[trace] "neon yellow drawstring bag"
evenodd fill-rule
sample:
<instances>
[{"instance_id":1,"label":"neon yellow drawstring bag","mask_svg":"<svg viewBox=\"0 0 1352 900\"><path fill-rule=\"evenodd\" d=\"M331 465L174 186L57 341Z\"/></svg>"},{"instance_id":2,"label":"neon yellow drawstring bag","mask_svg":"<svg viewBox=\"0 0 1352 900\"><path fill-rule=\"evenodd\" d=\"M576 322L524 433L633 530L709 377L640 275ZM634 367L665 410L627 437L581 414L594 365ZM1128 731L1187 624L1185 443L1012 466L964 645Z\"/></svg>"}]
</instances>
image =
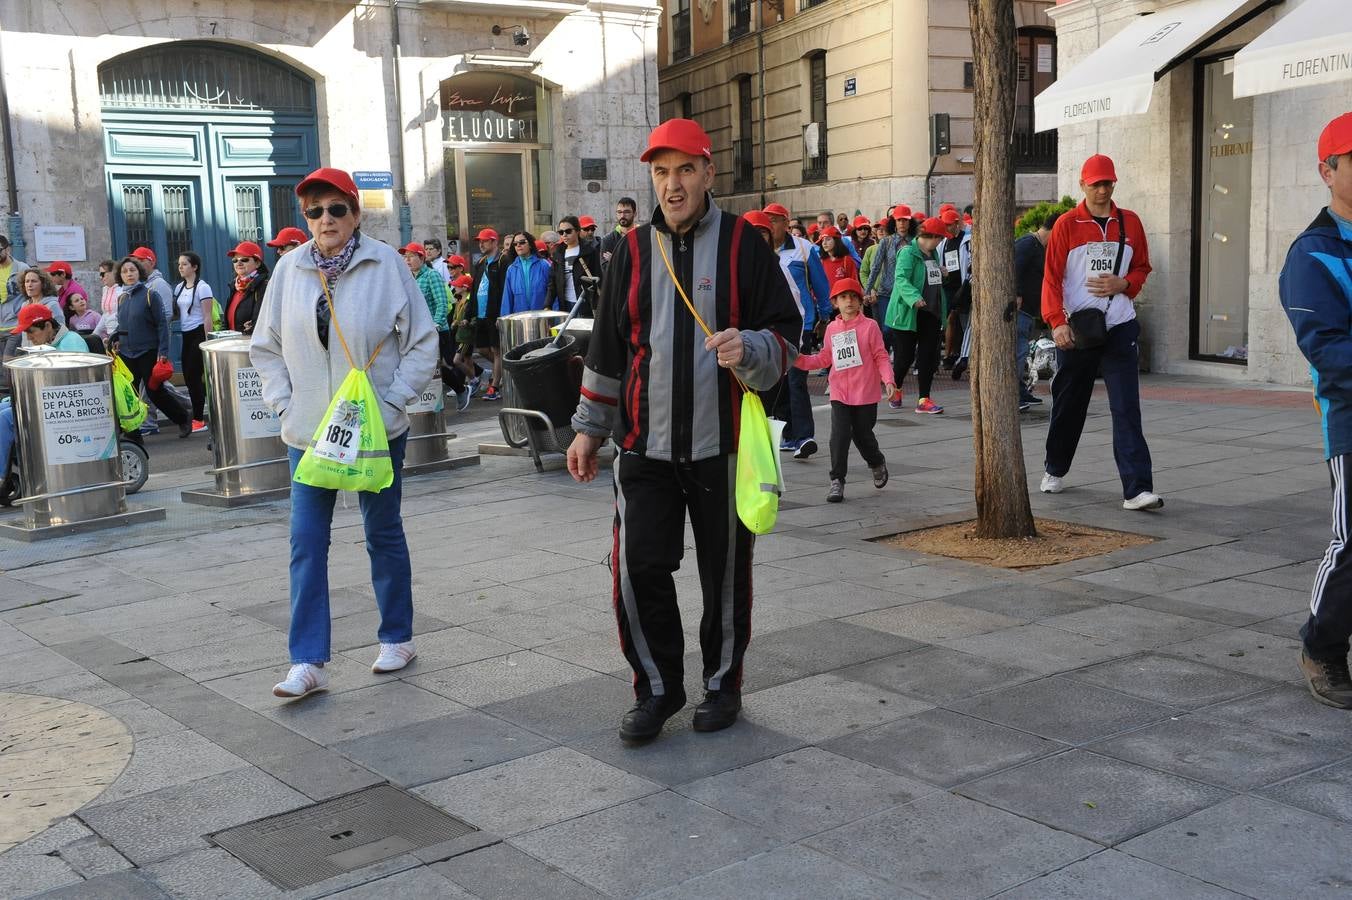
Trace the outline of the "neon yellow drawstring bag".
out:
<instances>
[{"instance_id":1,"label":"neon yellow drawstring bag","mask_svg":"<svg viewBox=\"0 0 1352 900\"><path fill-rule=\"evenodd\" d=\"M112 376L114 407L118 428L121 434L137 430L145 420L148 412L147 406L134 386L132 374L120 356L112 354Z\"/></svg>"},{"instance_id":2,"label":"neon yellow drawstring bag","mask_svg":"<svg viewBox=\"0 0 1352 900\"><path fill-rule=\"evenodd\" d=\"M783 423L770 423L759 397L729 369L729 374L743 390L737 442L737 465L734 495L738 517L749 531L757 535L769 533L775 525L780 497L784 489L783 474L777 450ZM657 244L672 281L688 309L707 337L711 331L691 302L675 274L659 234Z\"/></svg>"},{"instance_id":3,"label":"neon yellow drawstring bag","mask_svg":"<svg viewBox=\"0 0 1352 900\"><path fill-rule=\"evenodd\" d=\"M394 476L387 435L380 410L380 403L367 374L384 344L383 339L364 367L357 369L341 331L326 280L321 272L320 277L329 307L331 325L338 337L351 369L335 394L324 417L297 465L294 481L315 487L351 491L379 492L392 485Z\"/></svg>"}]
</instances>

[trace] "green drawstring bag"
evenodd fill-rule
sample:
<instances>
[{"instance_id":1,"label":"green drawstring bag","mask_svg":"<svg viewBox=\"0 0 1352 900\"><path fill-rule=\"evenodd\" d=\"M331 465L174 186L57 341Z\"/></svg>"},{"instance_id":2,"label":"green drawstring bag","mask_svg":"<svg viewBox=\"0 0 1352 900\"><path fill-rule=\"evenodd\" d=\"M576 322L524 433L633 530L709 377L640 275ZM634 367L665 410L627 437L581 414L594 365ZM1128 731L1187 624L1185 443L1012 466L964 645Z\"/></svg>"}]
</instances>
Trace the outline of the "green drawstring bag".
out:
<instances>
[{"instance_id":1,"label":"green drawstring bag","mask_svg":"<svg viewBox=\"0 0 1352 900\"><path fill-rule=\"evenodd\" d=\"M737 513L743 524L754 534L766 534L772 530L776 522L779 500L784 487L782 470L777 449L783 423L772 423L767 417L758 395L746 389L743 394L741 407L735 492Z\"/></svg>"},{"instance_id":2,"label":"green drawstring bag","mask_svg":"<svg viewBox=\"0 0 1352 900\"><path fill-rule=\"evenodd\" d=\"M356 368L340 328L326 280L320 276L330 308L330 322L340 341L351 368L332 400L326 414L297 465L294 480L314 487L340 490L378 492L392 485L394 476L387 435L380 410L380 402L367 374L385 342L379 344L364 368Z\"/></svg>"},{"instance_id":3,"label":"green drawstring bag","mask_svg":"<svg viewBox=\"0 0 1352 900\"><path fill-rule=\"evenodd\" d=\"M112 375L114 407L118 428L121 434L137 430L145 420L149 409L136 389L129 369L119 356L112 355L113 371Z\"/></svg>"}]
</instances>

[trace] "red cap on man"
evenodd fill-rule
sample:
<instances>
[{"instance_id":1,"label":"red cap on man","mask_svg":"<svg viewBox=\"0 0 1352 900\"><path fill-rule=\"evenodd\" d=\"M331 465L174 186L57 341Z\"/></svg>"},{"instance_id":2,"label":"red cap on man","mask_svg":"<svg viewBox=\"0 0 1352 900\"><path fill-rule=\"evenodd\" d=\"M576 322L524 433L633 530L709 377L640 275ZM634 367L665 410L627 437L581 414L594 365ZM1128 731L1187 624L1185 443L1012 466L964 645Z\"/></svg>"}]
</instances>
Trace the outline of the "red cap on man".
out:
<instances>
[{"instance_id":1,"label":"red cap on man","mask_svg":"<svg viewBox=\"0 0 1352 900\"><path fill-rule=\"evenodd\" d=\"M21 333L41 322L54 321L54 316L52 312L46 305L39 303L25 305L19 310L18 323L12 330L13 333Z\"/></svg>"},{"instance_id":2,"label":"red cap on man","mask_svg":"<svg viewBox=\"0 0 1352 900\"><path fill-rule=\"evenodd\" d=\"M345 195L352 201L354 209L359 211L360 207L358 190L350 174L340 169L325 167L314 170L296 186L296 196L303 196L313 188L324 186L330 187Z\"/></svg>"},{"instance_id":3,"label":"red cap on man","mask_svg":"<svg viewBox=\"0 0 1352 900\"><path fill-rule=\"evenodd\" d=\"M153 250L147 247L141 246L133 250L130 254L132 257L146 261L153 267L155 265L157 258Z\"/></svg>"},{"instance_id":4,"label":"red cap on man","mask_svg":"<svg viewBox=\"0 0 1352 900\"><path fill-rule=\"evenodd\" d=\"M47 267L46 271L50 274L60 273L67 278L73 278L73 272L71 267L67 262L61 261L54 261Z\"/></svg>"},{"instance_id":5,"label":"red cap on man","mask_svg":"<svg viewBox=\"0 0 1352 900\"><path fill-rule=\"evenodd\" d=\"M807 229L807 233L812 236L816 236L820 231L820 226L816 222L808 223Z\"/></svg>"},{"instance_id":6,"label":"red cap on man","mask_svg":"<svg viewBox=\"0 0 1352 900\"><path fill-rule=\"evenodd\" d=\"M753 210L743 214L743 218L752 226L760 229L771 230L771 224L768 215L762 211Z\"/></svg>"},{"instance_id":7,"label":"red cap on man","mask_svg":"<svg viewBox=\"0 0 1352 900\"><path fill-rule=\"evenodd\" d=\"M1318 153L1320 161L1326 161L1331 157L1352 153L1352 111L1339 116L1329 122L1321 134L1318 143Z\"/></svg>"},{"instance_id":8,"label":"red cap on man","mask_svg":"<svg viewBox=\"0 0 1352 900\"><path fill-rule=\"evenodd\" d=\"M926 213L922 211L917 210L912 213L911 217L913 220L922 222L925 221L928 217Z\"/></svg>"},{"instance_id":9,"label":"red cap on man","mask_svg":"<svg viewBox=\"0 0 1352 900\"><path fill-rule=\"evenodd\" d=\"M938 237L947 237L949 233L949 228L940 218L934 217L930 217L925 220L920 228L920 234Z\"/></svg>"},{"instance_id":10,"label":"red cap on man","mask_svg":"<svg viewBox=\"0 0 1352 900\"><path fill-rule=\"evenodd\" d=\"M1095 154L1087 159L1083 165L1080 179L1083 184L1090 185L1105 181L1113 182L1117 181L1114 164L1111 158L1101 154Z\"/></svg>"},{"instance_id":11,"label":"red cap on man","mask_svg":"<svg viewBox=\"0 0 1352 900\"><path fill-rule=\"evenodd\" d=\"M548 244L542 239L536 239L535 243L535 247L538 252L546 252L548 249Z\"/></svg>"},{"instance_id":12,"label":"red cap on man","mask_svg":"<svg viewBox=\"0 0 1352 900\"><path fill-rule=\"evenodd\" d=\"M579 225L581 229L596 228L596 222L594 217L584 215L579 217Z\"/></svg>"},{"instance_id":13,"label":"red cap on man","mask_svg":"<svg viewBox=\"0 0 1352 900\"><path fill-rule=\"evenodd\" d=\"M834 300L839 295L848 292L854 293L862 298L864 290L861 284L857 279L851 278L841 278L832 285L830 295L830 299Z\"/></svg>"},{"instance_id":14,"label":"red cap on man","mask_svg":"<svg viewBox=\"0 0 1352 900\"><path fill-rule=\"evenodd\" d=\"M467 260L458 254L449 256L446 261L448 268L458 266L462 268L467 268L468 266Z\"/></svg>"},{"instance_id":15,"label":"red cap on man","mask_svg":"<svg viewBox=\"0 0 1352 900\"><path fill-rule=\"evenodd\" d=\"M425 260L426 256L426 250L422 244L417 242L411 242L399 250L401 255L413 253L418 255Z\"/></svg>"},{"instance_id":16,"label":"red cap on man","mask_svg":"<svg viewBox=\"0 0 1352 900\"><path fill-rule=\"evenodd\" d=\"M498 233L493 228L483 228L478 234L476 239L480 241L496 241L499 237Z\"/></svg>"},{"instance_id":17,"label":"red cap on man","mask_svg":"<svg viewBox=\"0 0 1352 900\"><path fill-rule=\"evenodd\" d=\"M939 208L939 215L942 216L946 212L950 210L956 212L958 207L951 203L943 203Z\"/></svg>"},{"instance_id":18,"label":"red cap on man","mask_svg":"<svg viewBox=\"0 0 1352 900\"><path fill-rule=\"evenodd\" d=\"M641 162L649 162L652 156L660 150L670 149L692 156L698 156L712 160L711 141L708 135L697 123L689 119L677 118L668 120L660 124L650 133L647 147L640 157Z\"/></svg>"},{"instance_id":19,"label":"red cap on man","mask_svg":"<svg viewBox=\"0 0 1352 900\"><path fill-rule=\"evenodd\" d=\"M242 241L237 246L228 252L227 256L232 259L236 257L252 257L261 260L263 256L263 252L260 246L254 242Z\"/></svg>"},{"instance_id":20,"label":"red cap on man","mask_svg":"<svg viewBox=\"0 0 1352 900\"><path fill-rule=\"evenodd\" d=\"M267 246L275 248L279 248L294 244L301 244L306 242L308 238L302 230L293 226L289 226L281 229L273 239L267 242Z\"/></svg>"},{"instance_id":21,"label":"red cap on man","mask_svg":"<svg viewBox=\"0 0 1352 900\"><path fill-rule=\"evenodd\" d=\"M940 211L939 219L946 225L950 226L960 221L960 215L956 209L945 209Z\"/></svg>"},{"instance_id":22,"label":"red cap on man","mask_svg":"<svg viewBox=\"0 0 1352 900\"><path fill-rule=\"evenodd\" d=\"M778 216L786 219L791 218L790 213L786 207L779 203L770 203L761 211L767 216Z\"/></svg>"},{"instance_id":23,"label":"red cap on man","mask_svg":"<svg viewBox=\"0 0 1352 900\"><path fill-rule=\"evenodd\" d=\"M473 282L473 278L466 274L464 274L452 280L451 285L454 288L467 288L471 286Z\"/></svg>"}]
</instances>

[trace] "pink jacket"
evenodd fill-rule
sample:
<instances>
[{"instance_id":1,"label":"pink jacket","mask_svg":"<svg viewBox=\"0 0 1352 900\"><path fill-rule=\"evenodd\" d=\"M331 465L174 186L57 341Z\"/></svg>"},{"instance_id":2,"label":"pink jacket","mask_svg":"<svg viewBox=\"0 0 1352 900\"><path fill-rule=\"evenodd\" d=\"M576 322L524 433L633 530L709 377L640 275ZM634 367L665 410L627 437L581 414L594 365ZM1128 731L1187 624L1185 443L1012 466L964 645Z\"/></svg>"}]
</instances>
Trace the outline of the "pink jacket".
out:
<instances>
[{"instance_id":1,"label":"pink jacket","mask_svg":"<svg viewBox=\"0 0 1352 900\"><path fill-rule=\"evenodd\" d=\"M885 348L880 328L874 321L861 313L848 324L838 317L830 322L825 331L822 350L816 354L799 356L794 363L798 369L810 370L830 366L829 382L832 401L857 406L877 404L882 396L881 384L894 383L893 370ZM836 336L851 332L854 336L853 346L848 339L833 340ZM841 368L856 355L861 362L857 365Z\"/></svg>"}]
</instances>

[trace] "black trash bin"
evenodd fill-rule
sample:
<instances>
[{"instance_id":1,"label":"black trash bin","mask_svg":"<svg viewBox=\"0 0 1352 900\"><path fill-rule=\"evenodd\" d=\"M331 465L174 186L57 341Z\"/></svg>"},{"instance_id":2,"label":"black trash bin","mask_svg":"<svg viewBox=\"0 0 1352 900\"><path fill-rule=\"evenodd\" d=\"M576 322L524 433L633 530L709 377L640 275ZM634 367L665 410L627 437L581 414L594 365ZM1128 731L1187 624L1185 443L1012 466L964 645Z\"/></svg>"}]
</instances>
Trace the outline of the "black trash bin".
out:
<instances>
[{"instance_id":1,"label":"black trash bin","mask_svg":"<svg viewBox=\"0 0 1352 900\"><path fill-rule=\"evenodd\" d=\"M510 350L504 355L503 365L506 375L511 379L519 407L542 413L547 416L555 429L567 427L576 409L580 394L583 360L576 352L577 341L574 336L565 333L558 348L553 348L547 353L527 358L532 351L546 348L555 338L546 338L528 342ZM531 428L543 430L538 422L531 420Z\"/></svg>"}]
</instances>

